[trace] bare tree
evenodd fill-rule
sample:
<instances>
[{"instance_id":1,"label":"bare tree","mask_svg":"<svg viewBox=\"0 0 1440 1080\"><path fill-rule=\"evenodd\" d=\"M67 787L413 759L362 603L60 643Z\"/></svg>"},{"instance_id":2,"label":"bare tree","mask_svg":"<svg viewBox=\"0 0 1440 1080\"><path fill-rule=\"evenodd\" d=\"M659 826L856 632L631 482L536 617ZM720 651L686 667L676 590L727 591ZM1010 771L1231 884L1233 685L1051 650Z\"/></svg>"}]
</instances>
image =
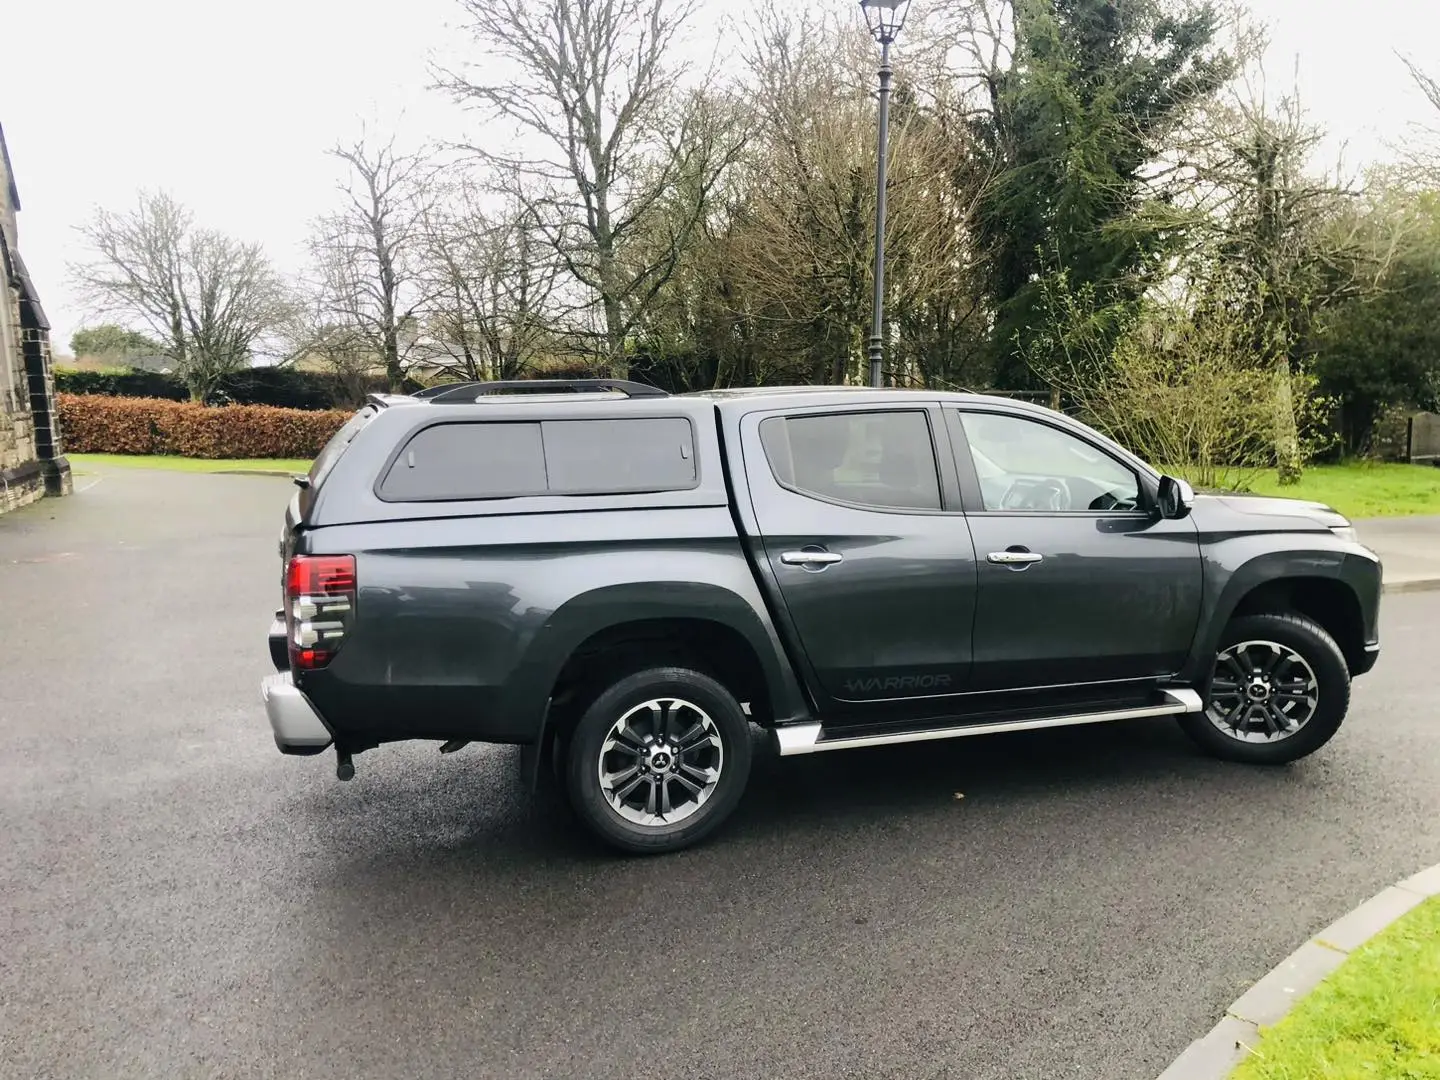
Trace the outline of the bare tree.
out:
<instances>
[{"instance_id":1,"label":"bare tree","mask_svg":"<svg viewBox=\"0 0 1440 1080\"><path fill-rule=\"evenodd\" d=\"M874 62L874 44L859 28L809 23L772 8L763 10L760 31L746 52L761 130L747 161L748 201L730 256L744 272L749 295L765 307L771 326L786 325L810 347L808 379L838 383L859 373L871 304L875 201L874 181L876 145L873 105L868 90ZM887 313L906 335L902 347L892 351L892 375L903 384L953 373L956 366L940 354L944 342L961 342L966 320L982 323L970 244L970 220L976 193L957 182L967 165L967 134L943 92L922 103L910 89L916 71L907 62L927 63L929 50L917 41L907 50L892 120L887 233Z\"/></svg>"},{"instance_id":2,"label":"bare tree","mask_svg":"<svg viewBox=\"0 0 1440 1080\"><path fill-rule=\"evenodd\" d=\"M595 297L603 322L602 357L614 370L624 368L626 339L668 281L700 224L716 184L743 144L743 133L717 126L706 93L681 91L678 68L666 64L666 54L699 0L462 0L474 37L489 54L479 82L460 72L444 72L440 81L459 101L512 124L545 147L538 157L508 156L490 147L472 147L484 160L504 166L527 181L526 205L574 279ZM669 242L639 258L627 257L632 235L678 191L684 191L687 213L667 214ZM519 67L516 79L492 74L507 58Z\"/></svg>"},{"instance_id":3,"label":"bare tree","mask_svg":"<svg viewBox=\"0 0 1440 1080\"><path fill-rule=\"evenodd\" d=\"M1196 318L1234 322L1246 328L1254 364L1272 373L1273 449L1281 483L1298 482L1304 461L1300 418L1306 403L1296 397L1294 376L1302 367L1302 350L1317 312L1372 286L1383 271L1354 228L1337 228L1347 220L1346 207L1355 193L1342 178L1312 174L1308 164L1322 133L1308 122L1299 101L1291 96L1269 106L1260 92L1211 109L1209 122L1199 133L1194 160L1196 201L1205 212L1192 220L1185 268L1201 307Z\"/></svg>"},{"instance_id":4,"label":"bare tree","mask_svg":"<svg viewBox=\"0 0 1440 1080\"><path fill-rule=\"evenodd\" d=\"M1440 80L1429 74L1408 58L1402 57L1402 61L1405 65L1411 77L1433 107L1440 111Z\"/></svg>"},{"instance_id":5,"label":"bare tree","mask_svg":"<svg viewBox=\"0 0 1440 1080\"><path fill-rule=\"evenodd\" d=\"M470 178L464 178L447 192L448 198L425 215L424 250L427 302L423 351L427 362L464 379L513 379L520 374L546 341L553 340L553 300L562 270L561 262L532 217L531 211L515 201L501 214L484 210L484 194Z\"/></svg>"},{"instance_id":6,"label":"bare tree","mask_svg":"<svg viewBox=\"0 0 1440 1080\"><path fill-rule=\"evenodd\" d=\"M259 245L243 243L214 230L195 227L190 213L167 194L142 192L134 210L119 213L101 209L81 231L96 258L71 270L82 292L95 312L148 328L160 341L195 400L206 400L227 376L250 365L266 335L279 331L293 314L293 299Z\"/></svg>"},{"instance_id":7,"label":"bare tree","mask_svg":"<svg viewBox=\"0 0 1440 1080\"><path fill-rule=\"evenodd\" d=\"M373 388L372 381L380 361L369 339L352 325L334 321L322 297L312 287L302 291L293 316L284 331L290 353L295 359L317 367L334 380L337 399L356 406L363 403L366 393Z\"/></svg>"},{"instance_id":8,"label":"bare tree","mask_svg":"<svg viewBox=\"0 0 1440 1080\"><path fill-rule=\"evenodd\" d=\"M404 381L404 358L416 335L404 331L413 326L424 301L418 251L429 167L423 155L396 152L393 140L377 145L362 138L348 145L338 144L329 152L349 167L341 188L346 200L341 209L318 220L309 243L319 277L318 295L331 323L347 329L365 343L383 365L392 390L399 391Z\"/></svg>"}]
</instances>

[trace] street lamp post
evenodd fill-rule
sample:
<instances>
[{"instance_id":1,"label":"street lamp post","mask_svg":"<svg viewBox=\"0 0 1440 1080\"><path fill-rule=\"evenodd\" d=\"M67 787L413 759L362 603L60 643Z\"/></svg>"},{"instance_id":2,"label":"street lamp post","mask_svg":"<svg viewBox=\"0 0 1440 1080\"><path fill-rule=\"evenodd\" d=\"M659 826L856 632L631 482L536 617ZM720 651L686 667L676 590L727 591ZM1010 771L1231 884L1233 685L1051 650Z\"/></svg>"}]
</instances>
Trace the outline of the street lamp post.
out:
<instances>
[{"instance_id":1,"label":"street lamp post","mask_svg":"<svg viewBox=\"0 0 1440 1080\"><path fill-rule=\"evenodd\" d=\"M869 29L881 47L881 65L879 71L879 118L874 278L873 322L868 351L871 387L882 386L882 366L884 346L884 275L889 108L892 74L890 62L890 47L903 27L910 0L859 0Z\"/></svg>"}]
</instances>

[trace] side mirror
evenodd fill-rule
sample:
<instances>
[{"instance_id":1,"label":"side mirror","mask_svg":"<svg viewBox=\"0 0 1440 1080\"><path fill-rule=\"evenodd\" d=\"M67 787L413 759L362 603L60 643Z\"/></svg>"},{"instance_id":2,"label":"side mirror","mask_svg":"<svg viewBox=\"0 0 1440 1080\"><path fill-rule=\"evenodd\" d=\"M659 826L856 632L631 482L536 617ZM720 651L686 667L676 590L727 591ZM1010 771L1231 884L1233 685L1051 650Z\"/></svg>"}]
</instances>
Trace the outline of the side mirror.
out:
<instances>
[{"instance_id":1,"label":"side mirror","mask_svg":"<svg viewBox=\"0 0 1440 1080\"><path fill-rule=\"evenodd\" d=\"M1185 480L1165 475L1160 478L1158 496L1158 508L1161 518L1175 520L1185 518L1191 512L1195 497L1193 487Z\"/></svg>"}]
</instances>

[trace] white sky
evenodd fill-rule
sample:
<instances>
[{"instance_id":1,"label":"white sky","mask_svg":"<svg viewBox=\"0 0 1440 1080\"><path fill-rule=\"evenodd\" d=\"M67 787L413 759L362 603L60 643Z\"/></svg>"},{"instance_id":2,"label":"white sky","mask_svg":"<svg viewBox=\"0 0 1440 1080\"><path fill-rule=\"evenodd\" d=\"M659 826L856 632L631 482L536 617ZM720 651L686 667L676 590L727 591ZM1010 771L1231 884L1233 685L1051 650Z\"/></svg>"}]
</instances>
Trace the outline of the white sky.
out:
<instances>
[{"instance_id":1,"label":"white sky","mask_svg":"<svg viewBox=\"0 0 1440 1080\"><path fill-rule=\"evenodd\" d=\"M67 352L70 334L87 320L67 282L66 264L85 255L74 230L97 206L128 207L138 187L164 187L192 209L200 222L264 243L283 271L299 270L308 223L331 204L339 171L324 151L337 137L357 134L361 125L399 131L404 144L458 136L474 127L444 96L428 89L427 58L468 49L457 0L251 0L229 6L189 0L45 0L31 4L15 1L0 16L0 112L22 200L19 243L55 328L56 351ZM1384 142L1404 139L1409 125L1431 115L1394 53L1400 49L1430 71L1440 73L1440 10L1415 0L1250 0L1251 11L1270 25L1272 48L1267 66L1274 89L1288 88L1298 55L1302 96L1314 119L1331 131L1330 157L1345 139L1347 164L1355 168L1385 156ZM735 0L702 0L707 25L736 10Z\"/></svg>"}]
</instances>

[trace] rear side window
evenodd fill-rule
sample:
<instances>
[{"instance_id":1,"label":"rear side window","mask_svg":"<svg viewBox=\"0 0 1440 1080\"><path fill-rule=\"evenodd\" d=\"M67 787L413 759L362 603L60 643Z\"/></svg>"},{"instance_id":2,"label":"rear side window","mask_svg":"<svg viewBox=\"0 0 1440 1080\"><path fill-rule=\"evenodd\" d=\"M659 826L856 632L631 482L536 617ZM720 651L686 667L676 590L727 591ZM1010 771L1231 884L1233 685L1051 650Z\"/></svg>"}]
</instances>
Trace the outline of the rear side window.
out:
<instances>
[{"instance_id":1,"label":"rear side window","mask_svg":"<svg viewBox=\"0 0 1440 1080\"><path fill-rule=\"evenodd\" d=\"M775 477L783 485L802 494L845 503L889 509L940 510L941 498L937 465L927 415L920 410L768 418L760 426L761 441Z\"/></svg>"},{"instance_id":2,"label":"rear side window","mask_svg":"<svg viewBox=\"0 0 1440 1080\"><path fill-rule=\"evenodd\" d=\"M691 489L698 483L693 432L689 420L682 418L641 418L616 420L445 423L418 431L391 465L379 487L379 497L388 501L424 501L483 499L546 495L577 495L658 492Z\"/></svg>"},{"instance_id":3,"label":"rear side window","mask_svg":"<svg viewBox=\"0 0 1440 1080\"><path fill-rule=\"evenodd\" d=\"M414 501L513 497L546 491L545 465L539 423L468 423L434 425L418 432L392 464L379 490L382 498L395 501Z\"/></svg>"},{"instance_id":4,"label":"rear side window","mask_svg":"<svg viewBox=\"0 0 1440 1080\"><path fill-rule=\"evenodd\" d=\"M693 434L689 421L683 418L648 418L637 420L548 421L541 424L549 492L561 494L628 493L690 489L697 481Z\"/></svg>"}]
</instances>

